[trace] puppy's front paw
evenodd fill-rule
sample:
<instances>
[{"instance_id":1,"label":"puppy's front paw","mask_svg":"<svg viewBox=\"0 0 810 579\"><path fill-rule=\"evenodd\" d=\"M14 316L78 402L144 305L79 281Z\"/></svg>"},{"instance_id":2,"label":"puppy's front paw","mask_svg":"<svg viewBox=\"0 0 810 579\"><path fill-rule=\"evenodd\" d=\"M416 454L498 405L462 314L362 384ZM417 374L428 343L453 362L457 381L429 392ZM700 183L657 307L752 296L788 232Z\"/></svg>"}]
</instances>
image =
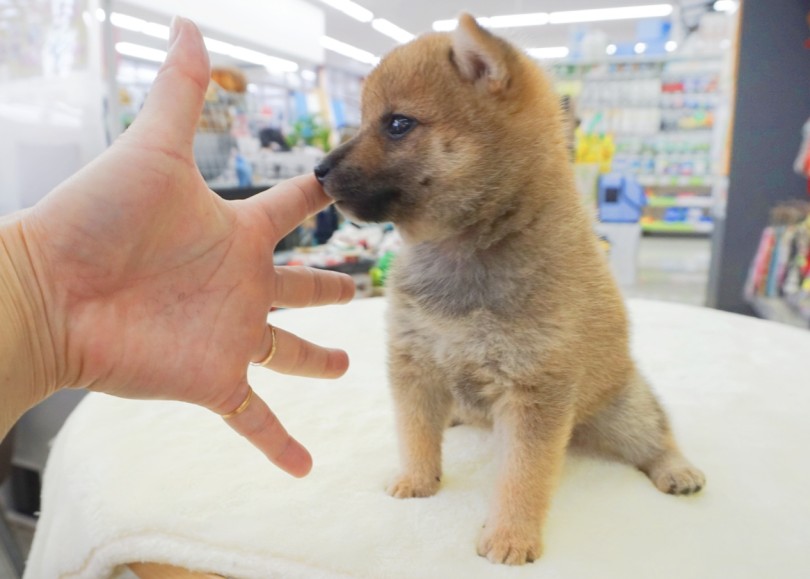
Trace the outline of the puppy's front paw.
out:
<instances>
[{"instance_id":1,"label":"puppy's front paw","mask_svg":"<svg viewBox=\"0 0 810 579\"><path fill-rule=\"evenodd\" d=\"M438 490L440 482L439 477L419 477L409 474L403 474L388 486L387 491L390 495L396 498L404 498L427 497L434 495Z\"/></svg>"},{"instance_id":2,"label":"puppy's front paw","mask_svg":"<svg viewBox=\"0 0 810 579\"><path fill-rule=\"evenodd\" d=\"M520 531L506 527L496 527L490 530L486 528L478 543L477 551L479 555L486 558L493 563L512 565L521 565L535 561L542 553L542 548L539 531L530 532Z\"/></svg>"},{"instance_id":3,"label":"puppy's front paw","mask_svg":"<svg viewBox=\"0 0 810 579\"><path fill-rule=\"evenodd\" d=\"M700 491L706 484L705 474L681 457L669 458L665 457L650 468L648 476L659 490L666 493L677 495L688 495Z\"/></svg>"},{"instance_id":4,"label":"puppy's front paw","mask_svg":"<svg viewBox=\"0 0 810 579\"><path fill-rule=\"evenodd\" d=\"M705 476L700 470L689 464L685 464L660 471L653 480L657 488L663 492L676 495L687 495L697 493L705 486L706 482Z\"/></svg>"}]
</instances>

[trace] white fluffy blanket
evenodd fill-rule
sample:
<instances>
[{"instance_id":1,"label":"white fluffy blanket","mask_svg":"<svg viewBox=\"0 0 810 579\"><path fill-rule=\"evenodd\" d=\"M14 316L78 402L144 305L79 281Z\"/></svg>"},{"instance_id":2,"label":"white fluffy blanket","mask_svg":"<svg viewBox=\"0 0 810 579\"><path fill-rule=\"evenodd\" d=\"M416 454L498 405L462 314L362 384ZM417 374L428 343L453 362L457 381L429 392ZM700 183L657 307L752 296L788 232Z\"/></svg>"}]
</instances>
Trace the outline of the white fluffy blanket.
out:
<instances>
[{"instance_id":1,"label":"white fluffy blanket","mask_svg":"<svg viewBox=\"0 0 810 579\"><path fill-rule=\"evenodd\" d=\"M810 440L810 387L805 359L810 353L810 333L716 311L650 302L631 302L635 354L669 410L677 436L687 455L708 474L708 487L696 497L674 497L659 493L643 475L626 466L570 456L545 529L545 554L539 562L519 568L498 567L475 555L475 542L486 514L495 474L490 433L469 427L452 428L445 437L445 474L440 492L430 499L394 500L383 491L397 470L397 449L386 381L382 299L369 299L345 306L273 313L271 321L308 339L348 349L353 363L347 376L335 382L287 377L252 368L250 380L287 426L315 455L312 475L297 481L276 469L213 414L182 403L129 401L94 394L87 397L57 437L44 478L42 512L26 574L27 579L110 577L126 562L154 561L243 578L549 578L810 578L810 471L807 444Z\"/></svg>"}]
</instances>

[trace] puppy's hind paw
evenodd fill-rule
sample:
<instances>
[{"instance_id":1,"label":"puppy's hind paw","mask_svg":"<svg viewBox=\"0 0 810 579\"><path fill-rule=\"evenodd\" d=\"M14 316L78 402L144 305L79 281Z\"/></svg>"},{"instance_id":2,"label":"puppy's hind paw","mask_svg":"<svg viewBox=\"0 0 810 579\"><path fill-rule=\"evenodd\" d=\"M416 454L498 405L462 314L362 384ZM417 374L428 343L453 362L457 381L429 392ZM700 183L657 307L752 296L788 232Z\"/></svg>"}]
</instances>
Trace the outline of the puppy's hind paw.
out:
<instances>
[{"instance_id":1,"label":"puppy's hind paw","mask_svg":"<svg viewBox=\"0 0 810 579\"><path fill-rule=\"evenodd\" d=\"M480 556L486 557L491 563L511 565L521 565L533 562L541 556L542 548L539 532L529 533L523 533L507 529L494 529L489 532L486 528L478 543L477 551Z\"/></svg>"},{"instance_id":2,"label":"puppy's hind paw","mask_svg":"<svg viewBox=\"0 0 810 579\"><path fill-rule=\"evenodd\" d=\"M428 497L433 495L439 490L440 480L439 476L418 478L408 474L403 474L396 479L387 487L387 491L392 497L399 498L407 498Z\"/></svg>"}]
</instances>

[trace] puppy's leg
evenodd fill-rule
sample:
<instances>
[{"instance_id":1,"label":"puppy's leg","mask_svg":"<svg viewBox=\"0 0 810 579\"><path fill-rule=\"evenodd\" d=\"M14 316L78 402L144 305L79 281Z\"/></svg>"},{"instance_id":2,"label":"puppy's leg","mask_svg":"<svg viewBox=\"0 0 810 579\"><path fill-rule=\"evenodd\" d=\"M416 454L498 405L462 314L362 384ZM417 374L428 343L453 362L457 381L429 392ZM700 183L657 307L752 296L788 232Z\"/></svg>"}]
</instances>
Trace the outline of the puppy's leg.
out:
<instances>
[{"instance_id":1,"label":"puppy's leg","mask_svg":"<svg viewBox=\"0 0 810 579\"><path fill-rule=\"evenodd\" d=\"M542 552L541 531L561 469L573 421L573 407L571 402L551 399L539 405L537 393L523 393L512 390L494 408L494 428L503 462L492 507L482 535L478 543L478 554L488 558L491 562L518 565L534 561ZM570 392L570 384L562 387Z\"/></svg>"},{"instance_id":2,"label":"puppy's leg","mask_svg":"<svg viewBox=\"0 0 810 579\"><path fill-rule=\"evenodd\" d=\"M660 491L672 494L690 494L699 491L705 484L705 475L684 457L674 440L666 415L650 389L645 379L636 371L627 386L608 406L575 427L571 443L572 447L603 454L632 464L647 475Z\"/></svg>"},{"instance_id":3,"label":"puppy's leg","mask_svg":"<svg viewBox=\"0 0 810 579\"><path fill-rule=\"evenodd\" d=\"M390 373L403 471L387 489L388 493L397 498L426 497L435 494L439 487L441 472L441 449L443 432L448 425L452 406L452 397L443 372L425 357L416 361L408 350L391 347Z\"/></svg>"}]
</instances>

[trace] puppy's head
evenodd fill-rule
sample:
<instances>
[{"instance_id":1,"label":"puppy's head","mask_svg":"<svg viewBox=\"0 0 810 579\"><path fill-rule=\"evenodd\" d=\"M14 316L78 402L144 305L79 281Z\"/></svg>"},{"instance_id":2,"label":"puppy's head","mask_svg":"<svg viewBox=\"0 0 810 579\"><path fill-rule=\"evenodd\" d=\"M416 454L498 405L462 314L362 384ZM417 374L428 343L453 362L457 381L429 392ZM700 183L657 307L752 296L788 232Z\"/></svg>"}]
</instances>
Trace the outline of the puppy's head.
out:
<instances>
[{"instance_id":1,"label":"puppy's head","mask_svg":"<svg viewBox=\"0 0 810 579\"><path fill-rule=\"evenodd\" d=\"M502 206L518 202L508 198L529 174L540 169L533 151L541 139L556 140L565 153L560 131L555 129L559 116L556 96L531 60L516 48L481 28L471 16L464 14L454 33L425 35L392 51L366 79L362 100L362 124L358 135L329 154L314 171L328 194L336 200L337 207L351 218L362 221L393 221L408 237L417 240L434 239L463 230L486 218L488 211L504 211Z\"/></svg>"}]
</instances>

